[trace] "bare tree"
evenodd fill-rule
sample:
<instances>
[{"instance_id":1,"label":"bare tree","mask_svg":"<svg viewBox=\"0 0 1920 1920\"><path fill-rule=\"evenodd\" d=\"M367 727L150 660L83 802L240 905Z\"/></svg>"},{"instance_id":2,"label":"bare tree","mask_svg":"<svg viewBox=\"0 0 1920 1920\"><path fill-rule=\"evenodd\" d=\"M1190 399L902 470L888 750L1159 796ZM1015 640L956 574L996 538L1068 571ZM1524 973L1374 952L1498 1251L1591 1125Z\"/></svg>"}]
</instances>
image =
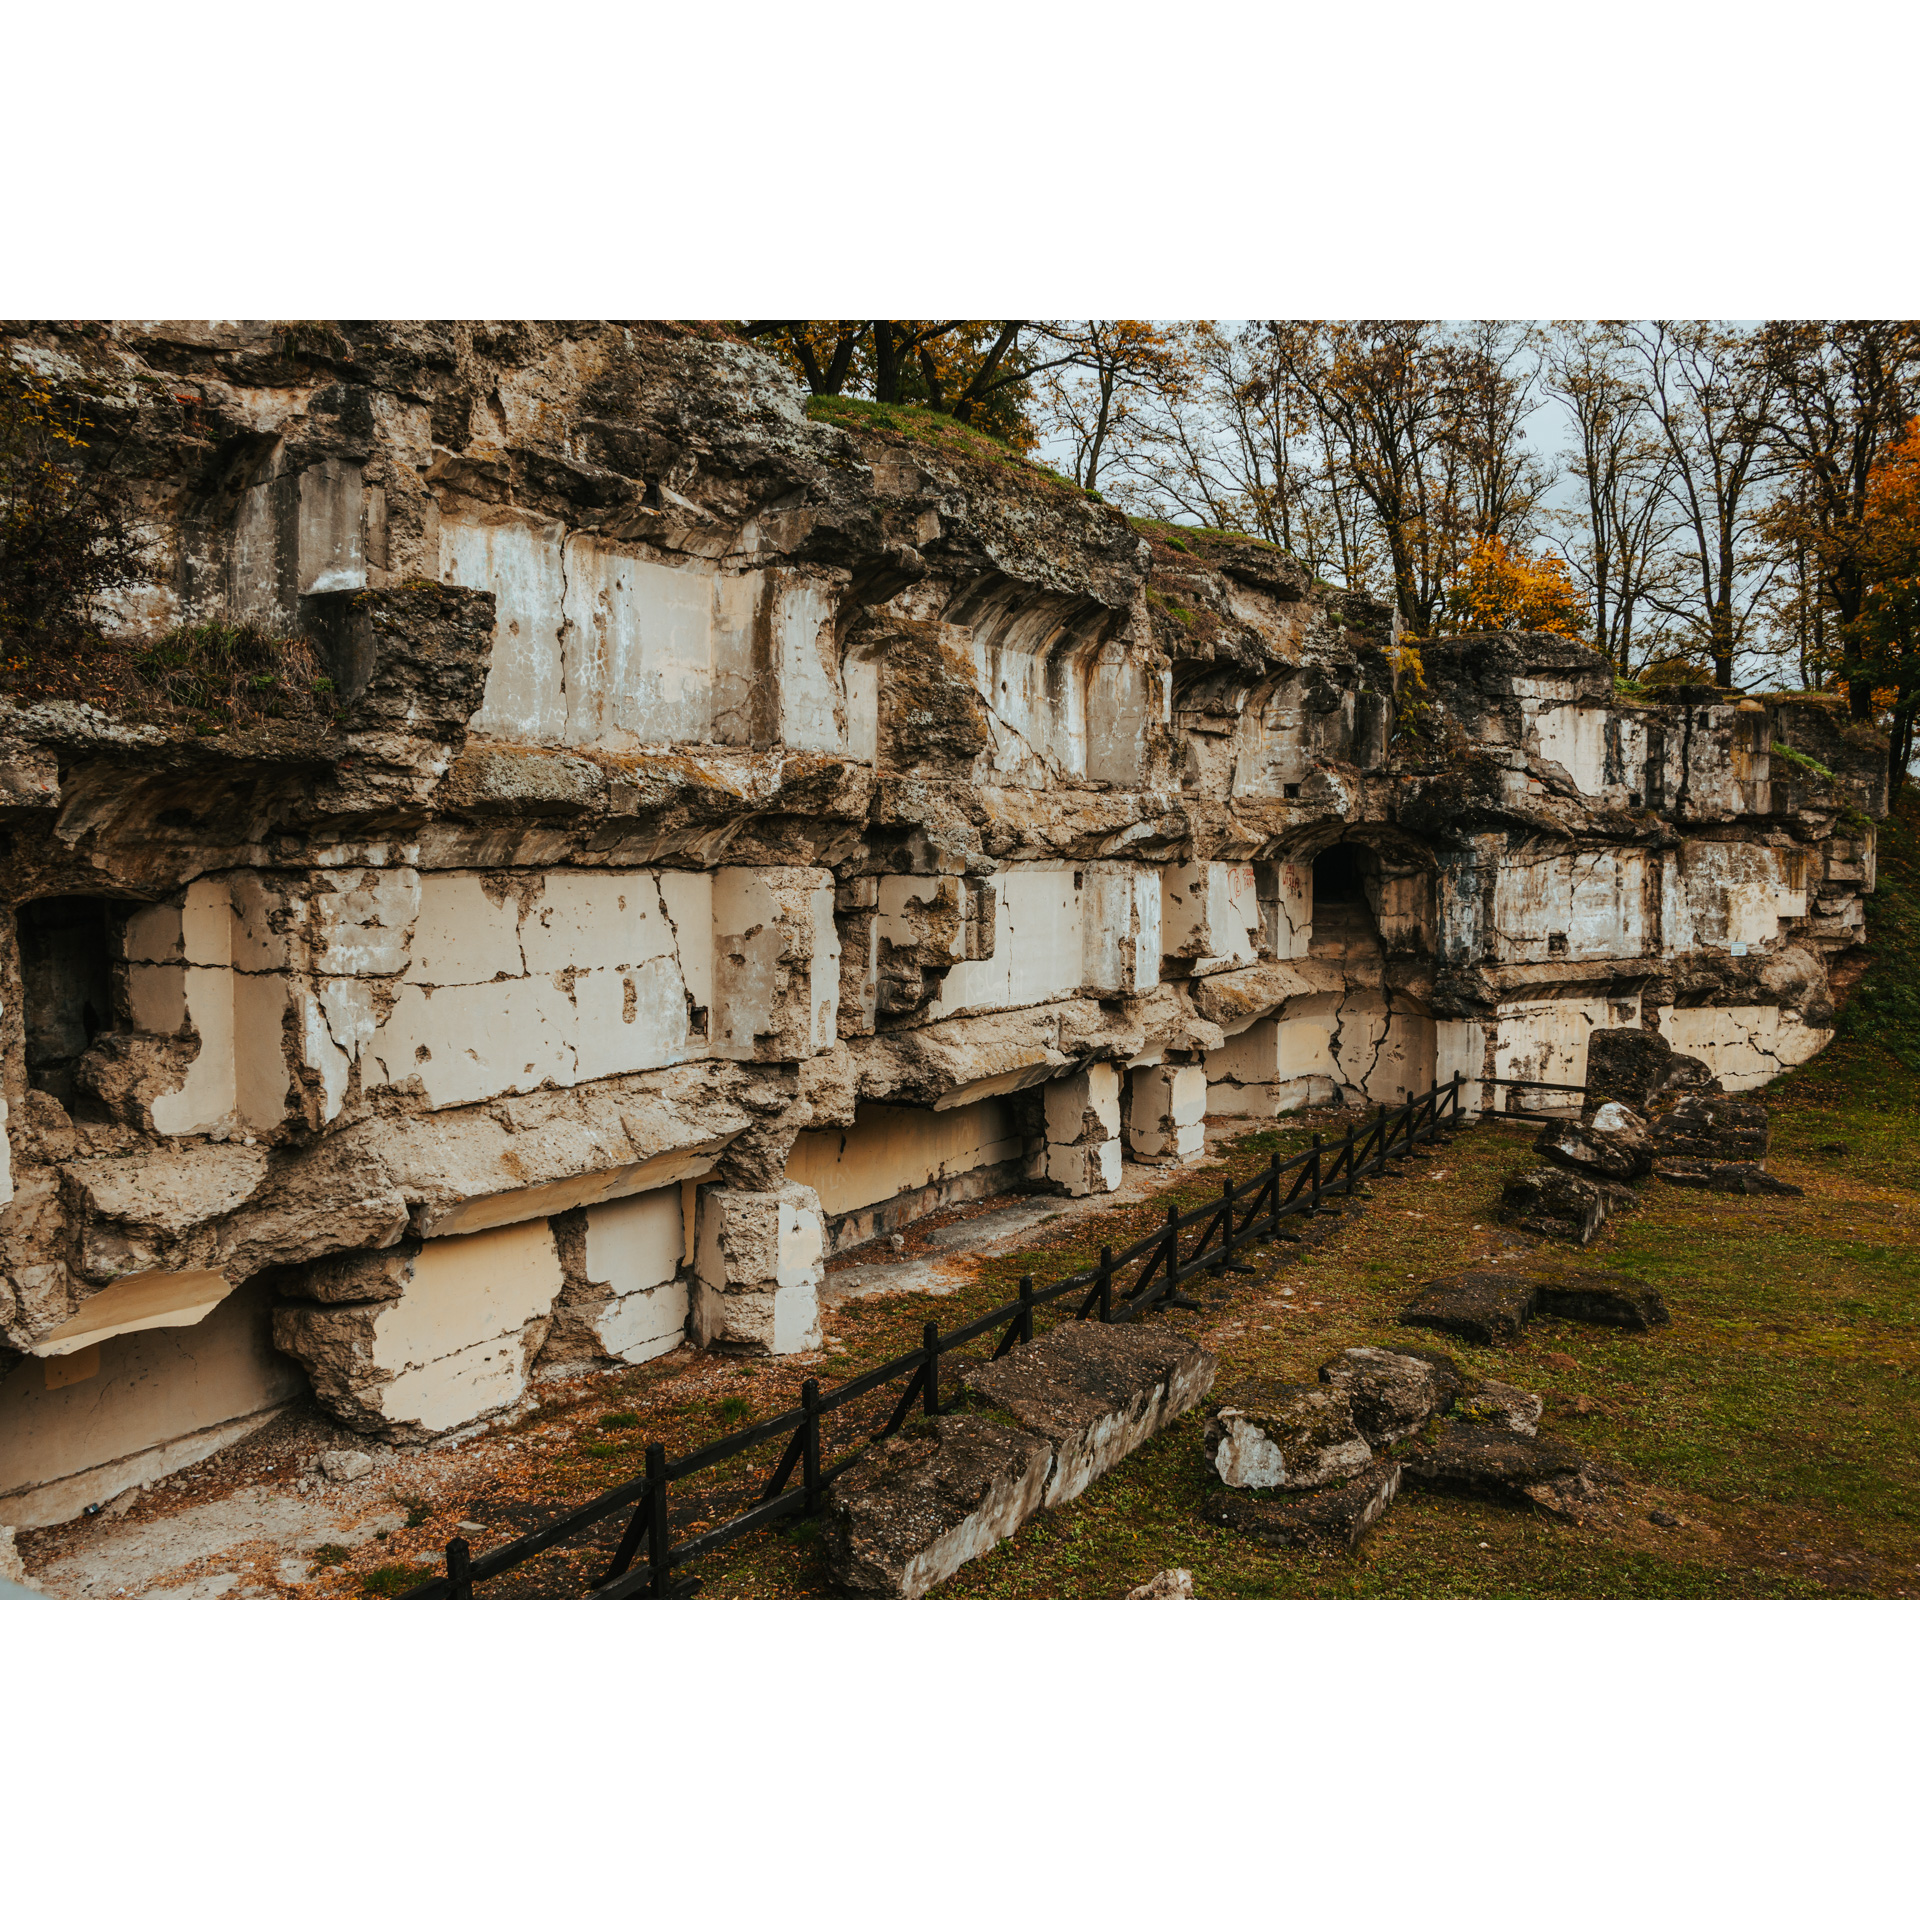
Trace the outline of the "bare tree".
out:
<instances>
[{"instance_id":1,"label":"bare tree","mask_svg":"<svg viewBox=\"0 0 1920 1920\"><path fill-rule=\"evenodd\" d=\"M1570 517L1579 531L1561 547L1570 569L1590 597L1595 642L1609 654L1622 676L1634 673L1636 619L1658 593L1671 597L1671 548L1674 530L1667 499L1672 453L1651 414L1642 370L1623 342L1619 325L1567 322L1549 328L1543 349L1545 389L1563 407L1575 434L1571 473L1581 487L1582 509ZM1642 659L1665 630L1657 624L1651 632L1641 628Z\"/></svg>"},{"instance_id":2,"label":"bare tree","mask_svg":"<svg viewBox=\"0 0 1920 1920\"><path fill-rule=\"evenodd\" d=\"M1651 590L1652 604L1681 621L1710 658L1716 686L1731 688L1735 654L1745 642L1775 565L1760 536L1759 517L1772 475L1767 420L1779 386L1753 334L1710 322L1651 321L1630 325L1623 333L1645 370L1646 405L1671 455L1664 486L1687 554L1686 590Z\"/></svg>"}]
</instances>

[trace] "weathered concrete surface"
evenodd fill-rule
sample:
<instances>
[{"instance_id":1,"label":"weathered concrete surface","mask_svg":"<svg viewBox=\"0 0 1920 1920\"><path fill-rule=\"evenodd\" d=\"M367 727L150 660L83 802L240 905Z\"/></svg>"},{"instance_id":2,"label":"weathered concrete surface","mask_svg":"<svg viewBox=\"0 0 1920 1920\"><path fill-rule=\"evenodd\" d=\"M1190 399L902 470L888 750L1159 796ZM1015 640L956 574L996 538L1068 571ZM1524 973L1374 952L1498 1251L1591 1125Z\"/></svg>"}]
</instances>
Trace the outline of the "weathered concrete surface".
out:
<instances>
[{"instance_id":1,"label":"weathered concrete surface","mask_svg":"<svg viewBox=\"0 0 1920 1920\"><path fill-rule=\"evenodd\" d=\"M1469 1385L1459 1369L1442 1354L1411 1349L1352 1348L1323 1363L1319 1370L1320 1382L1345 1399L1359 1432L1375 1447L1389 1446L1414 1434L1451 1407Z\"/></svg>"},{"instance_id":2,"label":"weathered concrete surface","mask_svg":"<svg viewBox=\"0 0 1920 1920\"><path fill-rule=\"evenodd\" d=\"M1594 1272L1572 1277L1542 1278L1535 1291L1534 1311L1547 1316L1643 1331L1670 1324L1670 1314L1663 1296L1649 1283L1615 1272Z\"/></svg>"},{"instance_id":3,"label":"weathered concrete surface","mask_svg":"<svg viewBox=\"0 0 1920 1920\"><path fill-rule=\"evenodd\" d=\"M1478 1345L1508 1344L1517 1339L1534 1311L1538 1288L1534 1279L1516 1273L1484 1272L1449 1277L1429 1283L1398 1316L1403 1325L1429 1328Z\"/></svg>"},{"instance_id":4,"label":"weathered concrete surface","mask_svg":"<svg viewBox=\"0 0 1920 1920\"><path fill-rule=\"evenodd\" d=\"M966 1376L967 1402L1004 1416L1051 1442L1053 1457L1044 1502L1050 1507L1076 1498L1092 1482L1205 1397L1216 1377L1214 1356L1161 1326L1150 1324L1105 1325L1092 1321L1066 1322Z\"/></svg>"},{"instance_id":5,"label":"weathered concrete surface","mask_svg":"<svg viewBox=\"0 0 1920 1920\"><path fill-rule=\"evenodd\" d=\"M862 1461L835 1482L829 1497L827 1532L830 1574L841 1591L856 1597L918 1598L1012 1533L1042 1505L1055 1456L1048 1440L974 1415L950 1414L913 1422L899 1434L878 1443Z\"/></svg>"},{"instance_id":6,"label":"weathered concrete surface","mask_svg":"<svg viewBox=\"0 0 1920 1920\"><path fill-rule=\"evenodd\" d=\"M1804 1189L1769 1174L1752 1161L1713 1161L1680 1156L1663 1156L1654 1164L1657 1177L1668 1184L1701 1190L1750 1195L1798 1196Z\"/></svg>"},{"instance_id":7,"label":"weathered concrete surface","mask_svg":"<svg viewBox=\"0 0 1920 1920\"><path fill-rule=\"evenodd\" d=\"M1339 1392L1299 1386L1256 1386L1236 1389L1208 1421L1202 1444L1210 1466L1224 1484L1238 1488L1315 1488L1345 1479L1369 1464L1373 1452L1355 1424L1352 1409Z\"/></svg>"},{"instance_id":8,"label":"weathered concrete surface","mask_svg":"<svg viewBox=\"0 0 1920 1920\"><path fill-rule=\"evenodd\" d=\"M1511 1176L1498 1203L1503 1216L1514 1224L1546 1236L1584 1246L1592 1242L1613 1212L1633 1209L1638 1203L1631 1189L1615 1181L1583 1177L1552 1165L1524 1169Z\"/></svg>"},{"instance_id":9,"label":"weathered concrete surface","mask_svg":"<svg viewBox=\"0 0 1920 1920\"><path fill-rule=\"evenodd\" d=\"M1451 1411L1454 1419L1473 1425L1497 1428L1528 1436L1536 1435L1545 1404L1540 1396L1496 1381L1484 1380L1475 1383L1457 1399Z\"/></svg>"},{"instance_id":10,"label":"weathered concrete surface","mask_svg":"<svg viewBox=\"0 0 1920 1920\"><path fill-rule=\"evenodd\" d=\"M0 1389L33 1369L28 1354L117 1284L216 1275L231 1293L257 1277L286 1304L284 1355L330 1404L388 1431L515 1406L530 1377L663 1355L679 1337L777 1353L810 1341L815 1233L838 1252L952 1201L1030 1184L1077 1196L1114 1190L1131 1156L1171 1168L1201 1152L1208 1112L1264 1116L1314 1103L1397 1100L1462 1074L1592 1083L1634 1048L1695 1047L1735 1092L1807 1056L1832 1030L1827 962L1860 942L1885 757L1819 695L1733 701L1708 688L1623 705L1590 649L1543 635L1467 634L1422 649L1425 691L1417 714L1391 659L1387 608L1318 583L1262 542L1138 529L1105 503L963 437L908 439L810 418L806 394L774 360L722 327L566 322L0 323L50 376L99 381L125 429L132 508L154 578L106 611L115 645L156 640L178 625L246 622L298 638L325 678L326 696L216 733L180 710L47 700L0 709L0 805L11 848L0 912ZM536 1224L552 1249L513 1324L422 1280L419 1248ZM95 1344L128 1416L178 1401L181 1425L140 1440L149 1463L232 1428L185 1403L126 1385L163 1328L106 1334ZM77 1501L126 1456L67 1435L34 1470L35 1499ZM0 1400L0 1462L62 1425ZM1644 1063L1621 1098L1712 1089ZM253 1391L240 1356L214 1398L238 1408ZM1776 745L1835 770L1808 782Z\"/></svg>"},{"instance_id":11,"label":"weathered concrete surface","mask_svg":"<svg viewBox=\"0 0 1920 1920\"><path fill-rule=\"evenodd\" d=\"M1332 1543L1351 1552L1384 1516L1400 1489L1404 1470L1398 1460L1375 1460L1360 1469L1346 1482L1296 1500L1262 1499L1224 1490L1210 1494L1202 1510L1208 1521L1271 1543L1295 1546Z\"/></svg>"},{"instance_id":12,"label":"weathered concrete surface","mask_svg":"<svg viewBox=\"0 0 1920 1920\"><path fill-rule=\"evenodd\" d=\"M1574 1449L1556 1440L1491 1426L1448 1423L1431 1446L1416 1447L1404 1459L1406 1481L1425 1490L1535 1506L1561 1517L1570 1517L1595 1494L1587 1460Z\"/></svg>"}]
</instances>

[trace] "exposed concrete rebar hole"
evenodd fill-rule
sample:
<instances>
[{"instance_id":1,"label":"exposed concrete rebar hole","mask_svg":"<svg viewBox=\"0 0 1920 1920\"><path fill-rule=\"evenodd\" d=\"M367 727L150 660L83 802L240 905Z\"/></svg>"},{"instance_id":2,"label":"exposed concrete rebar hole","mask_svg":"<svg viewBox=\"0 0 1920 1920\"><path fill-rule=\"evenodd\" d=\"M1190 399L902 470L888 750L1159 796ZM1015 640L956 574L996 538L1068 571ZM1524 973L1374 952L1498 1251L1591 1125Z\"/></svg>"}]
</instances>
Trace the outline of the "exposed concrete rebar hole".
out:
<instances>
[{"instance_id":1,"label":"exposed concrete rebar hole","mask_svg":"<svg viewBox=\"0 0 1920 1920\"><path fill-rule=\"evenodd\" d=\"M1309 956L1336 959L1383 954L1385 947L1367 883L1371 877L1377 885L1378 860L1370 849L1342 841L1314 856L1312 875L1312 911Z\"/></svg>"},{"instance_id":2,"label":"exposed concrete rebar hole","mask_svg":"<svg viewBox=\"0 0 1920 1920\"><path fill-rule=\"evenodd\" d=\"M18 911L18 927L24 995L28 1084L58 1100L70 1113L76 1111L75 1065L100 1033L113 1029L113 966L123 910L118 902L96 896L60 896L29 902Z\"/></svg>"}]
</instances>

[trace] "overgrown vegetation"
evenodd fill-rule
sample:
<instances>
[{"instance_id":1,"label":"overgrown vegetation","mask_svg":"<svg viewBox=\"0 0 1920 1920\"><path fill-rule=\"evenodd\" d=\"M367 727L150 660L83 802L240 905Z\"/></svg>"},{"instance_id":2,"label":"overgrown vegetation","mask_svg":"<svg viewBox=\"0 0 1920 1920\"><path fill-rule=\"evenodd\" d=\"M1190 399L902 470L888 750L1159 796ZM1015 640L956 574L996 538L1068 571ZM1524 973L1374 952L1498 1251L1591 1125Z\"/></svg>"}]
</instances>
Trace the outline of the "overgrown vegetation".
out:
<instances>
[{"instance_id":1,"label":"overgrown vegetation","mask_svg":"<svg viewBox=\"0 0 1920 1920\"><path fill-rule=\"evenodd\" d=\"M97 382L45 377L9 348L0 363L0 689L37 697L73 696L93 681L105 646L96 621L103 596L137 586L148 576L142 544L134 528L131 495L121 468L125 434L103 424L116 402Z\"/></svg>"},{"instance_id":2,"label":"overgrown vegetation","mask_svg":"<svg viewBox=\"0 0 1920 1920\"><path fill-rule=\"evenodd\" d=\"M856 431L888 433L913 442L935 446L951 455L1021 470L1080 494L1085 491L1068 477L1026 456L1010 443L977 426L964 423L928 407L909 404L886 404L839 395L812 395L805 406L809 418Z\"/></svg>"},{"instance_id":3,"label":"overgrown vegetation","mask_svg":"<svg viewBox=\"0 0 1920 1920\"><path fill-rule=\"evenodd\" d=\"M1867 901L1870 966L1841 1011L1838 1030L1860 1049L1881 1049L1907 1068L1920 1072L1920 797L1909 792L1896 812L1879 826L1876 887ZM1829 1054L1802 1072L1817 1074Z\"/></svg>"},{"instance_id":4,"label":"overgrown vegetation","mask_svg":"<svg viewBox=\"0 0 1920 1920\"><path fill-rule=\"evenodd\" d=\"M334 689L307 641L299 636L271 636L253 627L212 622L175 628L152 645L130 650L126 657L137 680L148 693L148 710L190 716L200 732L217 731L264 719L323 718L335 709Z\"/></svg>"}]
</instances>

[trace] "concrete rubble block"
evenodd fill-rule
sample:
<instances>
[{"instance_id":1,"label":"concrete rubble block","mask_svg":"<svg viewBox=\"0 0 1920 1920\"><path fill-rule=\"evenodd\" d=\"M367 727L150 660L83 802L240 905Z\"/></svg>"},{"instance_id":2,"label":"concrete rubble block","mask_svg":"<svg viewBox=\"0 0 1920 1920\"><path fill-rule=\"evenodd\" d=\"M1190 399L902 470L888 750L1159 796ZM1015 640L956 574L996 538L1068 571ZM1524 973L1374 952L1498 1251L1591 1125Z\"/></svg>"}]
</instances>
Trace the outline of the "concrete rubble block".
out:
<instances>
[{"instance_id":1,"label":"concrete rubble block","mask_svg":"<svg viewBox=\"0 0 1920 1920\"><path fill-rule=\"evenodd\" d=\"M1517 1339L1533 1313L1538 1283L1527 1275L1484 1271L1448 1277L1427 1284L1398 1316L1403 1325L1429 1328L1476 1345L1508 1344Z\"/></svg>"},{"instance_id":2,"label":"concrete rubble block","mask_svg":"<svg viewBox=\"0 0 1920 1920\"><path fill-rule=\"evenodd\" d=\"M1083 1072L1048 1082L1043 1093L1047 1135L1046 1176L1075 1195L1116 1190L1121 1179L1119 1072L1110 1062L1094 1062Z\"/></svg>"},{"instance_id":3,"label":"concrete rubble block","mask_svg":"<svg viewBox=\"0 0 1920 1920\"><path fill-rule=\"evenodd\" d=\"M1468 1496L1503 1503L1528 1504L1562 1517L1572 1517L1596 1494L1587 1460L1575 1449L1559 1441L1488 1425L1449 1424L1431 1446L1416 1447L1403 1461L1408 1482L1427 1491Z\"/></svg>"},{"instance_id":4,"label":"concrete rubble block","mask_svg":"<svg viewBox=\"0 0 1920 1920\"><path fill-rule=\"evenodd\" d=\"M1344 1483L1294 1500L1258 1498L1221 1489L1210 1494L1202 1510L1204 1517L1212 1523L1276 1545L1300 1546L1335 1545L1350 1551L1358 1547L1385 1514L1400 1490L1404 1471L1397 1460L1373 1460Z\"/></svg>"},{"instance_id":5,"label":"concrete rubble block","mask_svg":"<svg viewBox=\"0 0 1920 1920\"><path fill-rule=\"evenodd\" d=\"M1643 1122L1619 1102L1609 1102L1599 1109L1592 1121L1554 1120L1537 1129L1532 1149L1549 1163L1569 1172L1614 1181L1629 1181L1643 1176L1653 1166L1652 1140Z\"/></svg>"},{"instance_id":6,"label":"concrete rubble block","mask_svg":"<svg viewBox=\"0 0 1920 1920\"><path fill-rule=\"evenodd\" d=\"M1345 1480L1369 1464L1373 1451L1356 1425L1350 1405L1339 1392L1322 1387L1254 1385L1234 1390L1231 1402L1209 1416L1202 1444L1212 1471L1229 1487L1312 1489Z\"/></svg>"},{"instance_id":7,"label":"concrete rubble block","mask_svg":"<svg viewBox=\"0 0 1920 1920\"><path fill-rule=\"evenodd\" d=\"M1460 1371L1445 1355L1417 1350L1364 1347L1345 1350L1320 1366L1319 1381L1348 1402L1356 1428L1375 1447L1389 1446L1420 1431L1430 1420L1448 1411L1469 1384Z\"/></svg>"},{"instance_id":8,"label":"concrete rubble block","mask_svg":"<svg viewBox=\"0 0 1920 1920\"><path fill-rule=\"evenodd\" d=\"M1493 1427L1525 1435L1536 1435L1544 1406L1541 1396L1495 1381L1483 1380L1476 1383L1457 1400L1452 1410L1452 1418L1471 1425Z\"/></svg>"},{"instance_id":9,"label":"concrete rubble block","mask_svg":"<svg viewBox=\"0 0 1920 1920\"><path fill-rule=\"evenodd\" d=\"M710 1052L719 1058L771 1062L797 1061L828 1051L836 1041L840 950L834 919L834 880L827 870L800 867L720 868L713 876L713 998Z\"/></svg>"},{"instance_id":10,"label":"concrete rubble block","mask_svg":"<svg viewBox=\"0 0 1920 1920\"><path fill-rule=\"evenodd\" d=\"M1650 1129L1656 1160L1675 1157L1713 1161L1749 1161L1763 1166L1769 1143L1770 1125L1767 1110L1761 1103L1720 1096L1683 1093L1656 1099Z\"/></svg>"},{"instance_id":11,"label":"concrete rubble block","mask_svg":"<svg viewBox=\"0 0 1920 1920\"><path fill-rule=\"evenodd\" d=\"M1699 1190L1759 1196L1798 1196L1804 1189L1767 1173L1752 1161L1715 1161L1678 1156L1664 1156L1655 1162L1655 1173L1664 1183Z\"/></svg>"},{"instance_id":12,"label":"concrete rubble block","mask_svg":"<svg viewBox=\"0 0 1920 1920\"><path fill-rule=\"evenodd\" d=\"M1130 1590L1126 1597L1130 1600L1192 1600L1194 1596L1192 1573L1186 1569L1166 1569L1156 1574L1147 1582Z\"/></svg>"},{"instance_id":13,"label":"concrete rubble block","mask_svg":"<svg viewBox=\"0 0 1920 1920\"><path fill-rule=\"evenodd\" d=\"M374 1470L375 1463L371 1455L359 1450L331 1450L320 1455L317 1462L320 1472L329 1479L341 1483L348 1483L361 1478Z\"/></svg>"},{"instance_id":14,"label":"concrete rubble block","mask_svg":"<svg viewBox=\"0 0 1920 1920\"><path fill-rule=\"evenodd\" d=\"M1670 1324L1670 1314L1662 1295L1649 1283L1621 1273L1599 1272L1572 1278L1544 1278L1538 1284L1535 1297L1536 1313L1591 1324L1646 1330Z\"/></svg>"},{"instance_id":15,"label":"concrete rubble block","mask_svg":"<svg viewBox=\"0 0 1920 1920\"><path fill-rule=\"evenodd\" d=\"M1135 1158L1152 1161L1197 1159L1204 1150L1207 1083L1205 1067L1199 1064L1164 1063L1134 1070L1131 1081L1131 1110L1127 1143Z\"/></svg>"},{"instance_id":16,"label":"concrete rubble block","mask_svg":"<svg viewBox=\"0 0 1920 1920\"><path fill-rule=\"evenodd\" d=\"M1217 1366L1213 1356L1178 1335L1154 1326L1069 1321L966 1376L968 1403L1010 1418L1052 1443L1054 1463L1044 1492L1049 1507L1075 1499L1087 1486L1200 1401L1212 1386Z\"/></svg>"},{"instance_id":17,"label":"concrete rubble block","mask_svg":"<svg viewBox=\"0 0 1920 1920\"><path fill-rule=\"evenodd\" d=\"M831 1579L842 1592L855 1597L918 1598L1014 1532L1041 1507L1054 1457L1051 1445L1044 1438L970 1414L950 1414L911 1422L902 1432L878 1442L831 1487L828 1506L827 1555Z\"/></svg>"},{"instance_id":18,"label":"concrete rubble block","mask_svg":"<svg viewBox=\"0 0 1920 1920\"><path fill-rule=\"evenodd\" d=\"M1540 1166L1521 1170L1508 1180L1498 1205L1504 1217L1523 1228L1578 1245L1587 1245L1596 1237L1612 1213L1633 1209L1639 1202L1631 1189L1616 1182L1584 1177L1555 1166Z\"/></svg>"},{"instance_id":19,"label":"concrete rubble block","mask_svg":"<svg viewBox=\"0 0 1920 1920\"><path fill-rule=\"evenodd\" d=\"M1654 1095L1665 1090L1707 1090L1714 1087L1713 1074L1705 1062L1677 1052L1661 1034L1638 1027L1600 1029L1589 1036L1585 1082L1589 1107L1615 1100L1645 1113Z\"/></svg>"},{"instance_id":20,"label":"concrete rubble block","mask_svg":"<svg viewBox=\"0 0 1920 1920\"><path fill-rule=\"evenodd\" d=\"M362 1433L409 1439L450 1431L510 1407L525 1393L531 1362L546 1339L552 1309L565 1278L551 1230L544 1219L426 1242L401 1258L406 1273L399 1297L337 1304L282 1303L273 1313L273 1344L305 1365L319 1399L338 1420Z\"/></svg>"},{"instance_id":21,"label":"concrete rubble block","mask_svg":"<svg viewBox=\"0 0 1920 1920\"><path fill-rule=\"evenodd\" d=\"M775 1355L819 1349L818 1289L824 1278L825 1216L814 1190L791 1181L770 1192L739 1191L715 1182L698 1188L690 1325L695 1343Z\"/></svg>"}]
</instances>

